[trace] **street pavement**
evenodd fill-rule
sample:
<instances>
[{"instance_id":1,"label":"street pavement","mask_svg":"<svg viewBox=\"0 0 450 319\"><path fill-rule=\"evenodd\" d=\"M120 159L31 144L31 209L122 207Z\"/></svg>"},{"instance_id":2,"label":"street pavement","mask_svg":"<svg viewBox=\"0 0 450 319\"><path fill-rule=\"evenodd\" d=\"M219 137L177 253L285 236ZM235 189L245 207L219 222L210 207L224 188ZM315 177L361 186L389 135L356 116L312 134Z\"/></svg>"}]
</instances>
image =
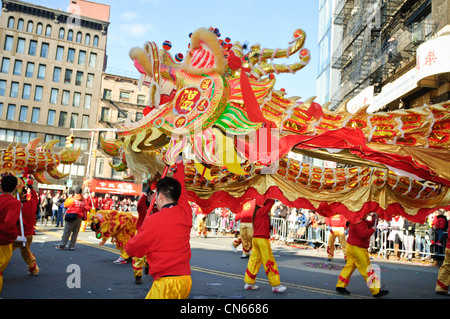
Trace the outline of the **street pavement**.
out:
<instances>
[{"instance_id":1,"label":"street pavement","mask_svg":"<svg viewBox=\"0 0 450 319\"><path fill-rule=\"evenodd\" d=\"M300 306L299 301L307 301L312 304L326 300L332 304L336 302L368 302L374 299L357 269L353 274L348 287L350 295L340 295L335 292L335 286L341 269L345 265L342 252L338 250L334 261L326 261L325 248L311 249L301 245L289 246L275 242L271 244L279 270L282 283L288 288L284 293L276 294L272 292L262 266L257 276L257 284L261 289L254 291L244 290L244 276L248 259L241 259L241 249L235 254L230 247L235 237L228 235L210 235L206 238L200 238L191 233L191 248L192 252L191 265L193 284L189 300L191 305L217 300L241 303L258 302L275 303L285 309ZM153 280L148 276L144 276L141 285L135 285L131 263L118 265L113 263L119 256L119 252L109 240L104 246L99 246L99 241L90 229L80 232L75 250L58 250L54 247L59 243L62 233L62 227L38 225L37 234L34 238L31 250L36 256L40 271L40 276L27 276L27 268L18 250L13 253L13 257L4 273L4 286L0 296L3 300L44 299L77 300L144 300ZM434 289L439 266L432 264L388 261L374 258L371 263L378 266L381 282L390 292L383 300L406 300L421 304L425 300L436 302L448 302L448 297L435 294Z\"/></svg>"}]
</instances>

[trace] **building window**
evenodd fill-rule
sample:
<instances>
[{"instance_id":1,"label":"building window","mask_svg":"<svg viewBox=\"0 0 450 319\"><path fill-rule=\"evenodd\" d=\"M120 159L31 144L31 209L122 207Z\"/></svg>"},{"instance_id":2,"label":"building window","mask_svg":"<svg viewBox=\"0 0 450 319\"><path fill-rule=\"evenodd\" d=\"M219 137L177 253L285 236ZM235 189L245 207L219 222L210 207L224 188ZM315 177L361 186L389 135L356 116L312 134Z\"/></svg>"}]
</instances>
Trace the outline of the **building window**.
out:
<instances>
[{"instance_id":1,"label":"building window","mask_svg":"<svg viewBox=\"0 0 450 319\"><path fill-rule=\"evenodd\" d=\"M21 73L22 65L22 61L20 60L15 60L14 68L13 73L15 75L19 75L20 77Z\"/></svg>"},{"instance_id":2,"label":"building window","mask_svg":"<svg viewBox=\"0 0 450 319\"><path fill-rule=\"evenodd\" d=\"M22 99L30 100L28 99L30 99L31 91L31 84L29 84L25 83L23 86Z\"/></svg>"},{"instance_id":3,"label":"building window","mask_svg":"<svg viewBox=\"0 0 450 319\"><path fill-rule=\"evenodd\" d=\"M67 116L67 112L61 111L60 114L58 125L60 127L65 127Z\"/></svg>"},{"instance_id":4,"label":"building window","mask_svg":"<svg viewBox=\"0 0 450 319\"><path fill-rule=\"evenodd\" d=\"M14 29L14 25L15 21L14 17L9 17L8 22L7 28L8 27L10 29Z\"/></svg>"},{"instance_id":5,"label":"building window","mask_svg":"<svg viewBox=\"0 0 450 319\"><path fill-rule=\"evenodd\" d=\"M143 117L143 113L141 112L136 112L136 118L135 120L136 122L141 120Z\"/></svg>"},{"instance_id":6,"label":"building window","mask_svg":"<svg viewBox=\"0 0 450 319\"><path fill-rule=\"evenodd\" d=\"M54 67L53 78L53 82L58 82L60 81L61 69L60 67Z\"/></svg>"},{"instance_id":7,"label":"building window","mask_svg":"<svg viewBox=\"0 0 450 319\"><path fill-rule=\"evenodd\" d=\"M121 101L128 102L130 98L130 93L128 93L130 92L120 91L119 96L119 100Z\"/></svg>"},{"instance_id":8,"label":"building window","mask_svg":"<svg viewBox=\"0 0 450 319\"><path fill-rule=\"evenodd\" d=\"M6 119L9 120L14 120L15 110L16 105L12 104L8 104L7 115Z\"/></svg>"},{"instance_id":9,"label":"building window","mask_svg":"<svg viewBox=\"0 0 450 319\"><path fill-rule=\"evenodd\" d=\"M62 26L59 30L58 38L60 39L64 39L65 34L65 30Z\"/></svg>"},{"instance_id":10,"label":"building window","mask_svg":"<svg viewBox=\"0 0 450 319\"><path fill-rule=\"evenodd\" d=\"M69 30L68 32L67 39L68 41L72 41L73 39L73 30Z\"/></svg>"},{"instance_id":11,"label":"building window","mask_svg":"<svg viewBox=\"0 0 450 319\"><path fill-rule=\"evenodd\" d=\"M80 65L84 65L85 63L86 51L84 51L80 50L79 53L78 60L78 64Z\"/></svg>"},{"instance_id":12,"label":"building window","mask_svg":"<svg viewBox=\"0 0 450 319\"><path fill-rule=\"evenodd\" d=\"M85 94L84 108L86 109L90 109L91 107L92 95L88 94Z\"/></svg>"},{"instance_id":13,"label":"building window","mask_svg":"<svg viewBox=\"0 0 450 319\"><path fill-rule=\"evenodd\" d=\"M85 36L85 45L90 45L90 35L88 32Z\"/></svg>"},{"instance_id":14,"label":"building window","mask_svg":"<svg viewBox=\"0 0 450 319\"><path fill-rule=\"evenodd\" d=\"M79 71L77 71L76 76L75 85L77 86L81 86L83 74L83 72Z\"/></svg>"},{"instance_id":15,"label":"building window","mask_svg":"<svg viewBox=\"0 0 450 319\"><path fill-rule=\"evenodd\" d=\"M51 89L50 102L52 104L57 104L58 90L58 89L53 88Z\"/></svg>"},{"instance_id":16,"label":"building window","mask_svg":"<svg viewBox=\"0 0 450 319\"><path fill-rule=\"evenodd\" d=\"M37 26L36 33L37 35L41 35L42 33L43 26L42 23L38 23Z\"/></svg>"},{"instance_id":17,"label":"building window","mask_svg":"<svg viewBox=\"0 0 450 319\"><path fill-rule=\"evenodd\" d=\"M24 75L27 77L31 77L29 78L33 77L34 69L34 63L32 62L27 62L26 74Z\"/></svg>"},{"instance_id":18,"label":"building window","mask_svg":"<svg viewBox=\"0 0 450 319\"><path fill-rule=\"evenodd\" d=\"M47 25L46 28L45 36L46 35L48 37L52 36L51 35L52 29L51 25Z\"/></svg>"},{"instance_id":19,"label":"building window","mask_svg":"<svg viewBox=\"0 0 450 319\"><path fill-rule=\"evenodd\" d=\"M18 97L19 83L17 82L13 82L11 83L10 96L12 98L16 98Z\"/></svg>"},{"instance_id":20,"label":"building window","mask_svg":"<svg viewBox=\"0 0 450 319\"><path fill-rule=\"evenodd\" d=\"M103 95L103 99L107 100L111 100L112 95L112 91L108 89L104 89Z\"/></svg>"},{"instance_id":21,"label":"building window","mask_svg":"<svg viewBox=\"0 0 450 319\"><path fill-rule=\"evenodd\" d=\"M68 69L67 68L65 72L64 83L66 84L70 84L71 82L72 70Z\"/></svg>"},{"instance_id":22,"label":"building window","mask_svg":"<svg viewBox=\"0 0 450 319\"><path fill-rule=\"evenodd\" d=\"M41 48L41 50L40 57L45 58L47 58L48 55L49 45L48 43L42 43Z\"/></svg>"},{"instance_id":23,"label":"building window","mask_svg":"<svg viewBox=\"0 0 450 319\"><path fill-rule=\"evenodd\" d=\"M2 60L1 71L3 73L8 73L9 70L10 60L9 58L5 58L5 56Z\"/></svg>"},{"instance_id":24,"label":"building window","mask_svg":"<svg viewBox=\"0 0 450 319\"><path fill-rule=\"evenodd\" d=\"M62 99L61 104L65 106L68 106L69 104L70 92L66 90L63 90Z\"/></svg>"},{"instance_id":25,"label":"building window","mask_svg":"<svg viewBox=\"0 0 450 319\"><path fill-rule=\"evenodd\" d=\"M97 54L95 53L91 53L89 59L89 66L95 68L96 64Z\"/></svg>"},{"instance_id":26,"label":"building window","mask_svg":"<svg viewBox=\"0 0 450 319\"><path fill-rule=\"evenodd\" d=\"M33 21L29 21L27 25L27 31L28 33L32 33L33 31L34 24Z\"/></svg>"},{"instance_id":27,"label":"building window","mask_svg":"<svg viewBox=\"0 0 450 319\"><path fill-rule=\"evenodd\" d=\"M37 45L37 41L31 40L30 39L30 44L28 52L29 55L34 56L36 55Z\"/></svg>"},{"instance_id":28,"label":"building window","mask_svg":"<svg viewBox=\"0 0 450 319\"><path fill-rule=\"evenodd\" d=\"M41 86L36 86L35 91L35 95L34 100L37 101L42 101L42 97L43 87Z\"/></svg>"},{"instance_id":29,"label":"building window","mask_svg":"<svg viewBox=\"0 0 450 319\"><path fill-rule=\"evenodd\" d=\"M6 51L10 51L12 50L13 40L13 36L11 36L7 35L5 38L4 50Z\"/></svg>"},{"instance_id":30,"label":"building window","mask_svg":"<svg viewBox=\"0 0 450 319\"><path fill-rule=\"evenodd\" d=\"M81 43L82 39L82 34L81 32L77 32L76 38L76 42L79 43Z\"/></svg>"},{"instance_id":31,"label":"building window","mask_svg":"<svg viewBox=\"0 0 450 319\"><path fill-rule=\"evenodd\" d=\"M93 46L98 47L99 41L99 37L96 35L95 34L93 41Z\"/></svg>"},{"instance_id":32,"label":"building window","mask_svg":"<svg viewBox=\"0 0 450 319\"><path fill-rule=\"evenodd\" d=\"M106 122L110 122L110 108L102 107L101 114L101 121Z\"/></svg>"},{"instance_id":33,"label":"building window","mask_svg":"<svg viewBox=\"0 0 450 319\"><path fill-rule=\"evenodd\" d=\"M80 105L81 95L82 94L78 92L74 92L73 103L73 107L79 107Z\"/></svg>"},{"instance_id":34,"label":"building window","mask_svg":"<svg viewBox=\"0 0 450 319\"><path fill-rule=\"evenodd\" d=\"M88 73L87 78L86 87L89 88L93 88L94 76L94 74L92 74Z\"/></svg>"},{"instance_id":35,"label":"building window","mask_svg":"<svg viewBox=\"0 0 450 319\"><path fill-rule=\"evenodd\" d=\"M88 129L89 127L89 115L83 115L82 117L82 121L81 128L84 129Z\"/></svg>"},{"instance_id":36,"label":"building window","mask_svg":"<svg viewBox=\"0 0 450 319\"><path fill-rule=\"evenodd\" d=\"M79 114L73 113L71 114L70 127L71 128L75 128L77 127L78 115Z\"/></svg>"},{"instance_id":37,"label":"building window","mask_svg":"<svg viewBox=\"0 0 450 319\"><path fill-rule=\"evenodd\" d=\"M69 48L68 52L67 61L68 62L72 63L74 62L75 50L76 49Z\"/></svg>"},{"instance_id":38,"label":"building window","mask_svg":"<svg viewBox=\"0 0 450 319\"><path fill-rule=\"evenodd\" d=\"M5 96L6 92L6 80L0 80L0 96ZM0 114L1 116L1 111Z\"/></svg>"},{"instance_id":39,"label":"building window","mask_svg":"<svg viewBox=\"0 0 450 319\"><path fill-rule=\"evenodd\" d=\"M37 78L42 80L45 79L46 66L42 64L40 64L38 68L38 74Z\"/></svg>"},{"instance_id":40,"label":"building window","mask_svg":"<svg viewBox=\"0 0 450 319\"><path fill-rule=\"evenodd\" d=\"M56 52L55 60L60 61L64 60L63 59L64 47L60 46L58 46Z\"/></svg>"},{"instance_id":41,"label":"building window","mask_svg":"<svg viewBox=\"0 0 450 319\"><path fill-rule=\"evenodd\" d=\"M27 118L28 108L28 106L21 106L20 111L19 117L19 121L26 122Z\"/></svg>"},{"instance_id":42,"label":"building window","mask_svg":"<svg viewBox=\"0 0 450 319\"><path fill-rule=\"evenodd\" d=\"M25 144L29 143L32 139L35 139L37 135L35 132L20 131L5 129L0 129L0 140L2 140L8 142L19 142Z\"/></svg>"},{"instance_id":43,"label":"building window","mask_svg":"<svg viewBox=\"0 0 450 319\"><path fill-rule=\"evenodd\" d=\"M54 125L55 123L55 119L56 111L54 110L49 110L48 115L47 121L47 125Z\"/></svg>"},{"instance_id":44,"label":"building window","mask_svg":"<svg viewBox=\"0 0 450 319\"><path fill-rule=\"evenodd\" d=\"M40 108L34 107L33 106L32 113L31 123L37 123L39 122Z\"/></svg>"},{"instance_id":45,"label":"building window","mask_svg":"<svg viewBox=\"0 0 450 319\"><path fill-rule=\"evenodd\" d=\"M137 104L140 105L145 105L145 95L138 95L137 98Z\"/></svg>"},{"instance_id":46,"label":"building window","mask_svg":"<svg viewBox=\"0 0 450 319\"><path fill-rule=\"evenodd\" d=\"M22 54L24 53L25 47L25 39L23 38L19 38L17 44L16 52Z\"/></svg>"},{"instance_id":47,"label":"building window","mask_svg":"<svg viewBox=\"0 0 450 319\"><path fill-rule=\"evenodd\" d=\"M19 19L18 22L17 30L19 31L23 31L24 21L23 19Z\"/></svg>"}]
</instances>

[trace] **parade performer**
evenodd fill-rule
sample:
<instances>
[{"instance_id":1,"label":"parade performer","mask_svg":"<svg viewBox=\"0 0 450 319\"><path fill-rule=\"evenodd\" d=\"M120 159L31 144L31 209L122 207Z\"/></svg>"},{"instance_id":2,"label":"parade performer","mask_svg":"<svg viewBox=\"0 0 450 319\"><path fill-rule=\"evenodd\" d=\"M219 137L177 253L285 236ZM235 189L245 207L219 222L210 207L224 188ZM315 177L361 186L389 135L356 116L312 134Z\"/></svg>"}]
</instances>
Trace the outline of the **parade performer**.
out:
<instances>
[{"instance_id":1,"label":"parade performer","mask_svg":"<svg viewBox=\"0 0 450 319\"><path fill-rule=\"evenodd\" d=\"M36 219L36 211L38 206L39 200L38 196L36 192L33 188L33 180L27 179L26 186L22 190L22 194L20 197L22 204L22 215L24 235L26 239L25 246L23 241L16 241L12 243L13 251L19 248L22 257L28 267L28 274L35 276L39 275L39 268L36 262L36 258L34 254L30 250L31 245L35 232L34 228ZM19 234L21 233L20 225L17 225Z\"/></svg>"},{"instance_id":2,"label":"parade performer","mask_svg":"<svg viewBox=\"0 0 450 319\"><path fill-rule=\"evenodd\" d=\"M207 236L206 219L207 215L203 213L202 209L197 205L196 209L194 211L195 216L196 214L197 226L197 236L199 237L203 236L205 239Z\"/></svg>"},{"instance_id":3,"label":"parade performer","mask_svg":"<svg viewBox=\"0 0 450 319\"><path fill-rule=\"evenodd\" d=\"M101 210L111 210L112 206L114 202L112 198L111 199L109 194L105 194L104 198L100 200L100 204Z\"/></svg>"},{"instance_id":4,"label":"parade performer","mask_svg":"<svg viewBox=\"0 0 450 319\"><path fill-rule=\"evenodd\" d=\"M154 206L152 212L148 212L152 196L154 192L154 188L157 185L152 185L152 187L148 187L144 193L142 193L137 205L138 219L136 225L136 233L142 225L142 224L147 214L154 214L157 210L156 206ZM132 262L133 270L135 278L135 284L141 284L141 280L143 272L143 268L146 267L146 274L148 274L148 264L145 256L141 258L135 257L132 258Z\"/></svg>"},{"instance_id":5,"label":"parade performer","mask_svg":"<svg viewBox=\"0 0 450 319\"><path fill-rule=\"evenodd\" d=\"M242 243L243 254L240 258L248 258L250 254L252 248L253 232L253 214L256 206L256 202L254 199L244 203L241 212L235 215L235 221L240 221L239 227L240 233L239 238L235 240L232 244L234 251Z\"/></svg>"},{"instance_id":6,"label":"parade performer","mask_svg":"<svg viewBox=\"0 0 450 319\"><path fill-rule=\"evenodd\" d=\"M192 285L190 266L191 251L189 242L192 225L192 209L189 203L185 186L184 164L179 162L172 177L164 177L158 181L155 196L155 202L159 213L147 216L138 232L126 245L126 251L130 256L139 257L146 256L149 264L149 272L154 280L151 288L145 299L187 299L190 293Z\"/></svg>"},{"instance_id":7,"label":"parade performer","mask_svg":"<svg viewBox=\"0 0 450 319\"><path fill-rule=\"evenodd\" d=\"M447 242L445 252L445 257L444 261L439 270L435 290L437 294L447 295L448 293L449 286L450 282L450 241L447 237Z\"/></svg>"},{"instance_id":8,"label":"parade performer","mask_svg":"<svg viewBox=\"0 0 450 319\"><path fill-rule=\"evenodd\" d=\"M327 250L327 256L329 261L333 260L335 248L335 238L337 237L341 246L342 250L344 254L344 260L346 260L346 229L347 220L343 215L339 214L338 215L334 215L329 218L327 217L325 222L329 230L329 234Z\"/></svg>"},{"instance_id":9,"label":"parade performer","mask_svg":"<svg viewBox=\"0 0 450 319\"><path fill-rule=\"evenodd\" d=\"M19 234L18 230L16 226L20 217L21 203L14 196L18 183L17 177L11 174L2 174L1 181L0 208L0 292L2 291L3 283L3 273L7 266L12 256L12 244L17 238Z\"/></svg>"},{"instance_id":10,"label":"parade performer","mask_svg":"<svg viewBox=\"0 0 450 319\"><path fill-rule=\"evenodd\" d=\"M69 246L70 251L75 249L76 242L82 221L87 215L87 213L91 208L89 201L84 198L82 194L82 188L78 187L74 195L70 197L65 200L64 205L67 209L64 217L65 221L63 236L59 245L54 248L64 250L70 236L71 238Z\"/></svg>"},{"instance_id":11,"label":"parade performer","mask_svg":"<svg viewBox=\"0 0 450 319\"><path fill-rule=\"evenodd\" d=\"M370 257L367 250L369 246L370 238L376 229L378 216L375 214L370 213L365 215L363 219L355 223L350 223L349 228L349 235L347 241L347 261L339 276L338 282L336 286L336 291L342 294L351 294L346 288L348 285L353 271L357 268L363 277L374 297L380 297L386 295L389 291L380 288L380 281L373 269L370 262Z\"/></svg>"},{"instance_id":12,"label":"parade performer","mask_svg":"<svg viewBox=\"0 0 450 319\"><path fill-rule=\"evenodd\" d=\"M125 264L132 258L125 252L125 246L129 239L135 235L136 229L137 218L128 212L120 212L116 210L99 210L92 218L91 229L96 232L97 238L101 239L100 246L104 245L110 238L112 243L114 243L116 247L121 253L118 259L112 263L119 264Z\"/></svg>"},{"instance_id":13,"label":"parade performer","mask_svg":"<svg viewBox=\"0 0 450 319\"><path fill-rule=\"evenodd\" d=\"M253 217L253 229L254 229L252 245L252 252L249 259L244 280L245 283L244 288L247 290L255 290L260 288L255 285L256 277L262 262L273 292L277 293L285 291L286 287L282 286L280 282L280 278L277 265L271 249L271 245L269 240L270 236L270 218L269 214L275 202L273 199L267 199L262 207L256 207Z\"/></svg>"}]
</instances>

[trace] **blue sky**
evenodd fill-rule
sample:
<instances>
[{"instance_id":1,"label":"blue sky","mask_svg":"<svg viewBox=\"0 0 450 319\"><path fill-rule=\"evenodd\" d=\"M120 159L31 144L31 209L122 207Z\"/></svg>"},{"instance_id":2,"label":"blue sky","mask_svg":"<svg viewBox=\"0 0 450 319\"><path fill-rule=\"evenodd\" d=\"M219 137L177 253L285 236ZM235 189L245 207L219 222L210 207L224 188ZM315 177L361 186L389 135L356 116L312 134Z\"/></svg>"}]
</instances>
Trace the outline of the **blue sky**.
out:
<instances>
[{"instance_id":1,"label":"blue sky","mask_svg":"<svg viewBox=\"0 0 450 319\"><path fill-rule=\"evenodd\" d=\"M259 43L264 48L286 48L291 40L293 32L298 28L303 29L308 36L304 47L310 50L312 58L310 63L294 75L290 74L277 75L276 89L284 88L289 96L300 96L303 100L316 95L316 86L318 55L317 33L318 27L318 0L278 0L274 1L260 0L238 0L218 1L194 0L190 1L180 0L135 0L131 1L115 0L95 0L111 7L107 49L108 62L107 68L135 71L127 52L134 46L142 46L147 41L153 41L161 46L166 39L172 42L172 48L170 52L174 55L179 52L185 55L189 41L189 33L200 27L214 27L219 29L222 38L230 37L232 42L238 41L242 43L247 42L251 44ZM29 2L56 9L67 11L70 0L34 0ZM292 56L284 63L293 63L297 56Z\"/></svg>"}]
</instances>

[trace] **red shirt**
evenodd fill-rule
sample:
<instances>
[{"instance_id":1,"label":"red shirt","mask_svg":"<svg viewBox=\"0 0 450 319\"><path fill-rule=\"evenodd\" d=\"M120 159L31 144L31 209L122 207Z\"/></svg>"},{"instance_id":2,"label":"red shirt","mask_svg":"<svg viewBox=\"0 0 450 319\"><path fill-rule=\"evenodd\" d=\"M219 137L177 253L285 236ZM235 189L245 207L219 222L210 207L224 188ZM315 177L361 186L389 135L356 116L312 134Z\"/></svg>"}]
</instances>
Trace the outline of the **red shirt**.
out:
<instances>
[{"instance_id":1,"label":"red shirt","mask_svg":"<svg viewBox=\"0 0 450 319\"><path fill-rule=\"evenodd\" d=\"M269 213L271 209L275 202L272 198L266 201L265 205L261 207L256 211L255 216L253 222L253 230L254 228L253 237L256 238L263 238L270 239L270 220Z\"/></svg>"},{"instance_id":2,"label":"red shirt","mask_svg":"<svg viewBox=\"0 0 450 319\"><path fill-rule=\"evenodd\" d=\"M370 221L365 220L361 220L361 221L355 224L350 223L349 229L347 243L361 248L368 248L370 243L370 238L375 231L376 230L372 228L375 222L374 220Z\"/></svg>"},{"instance_id":3,"label":"red shirt","mask_svg":"<svg viewBox=\"0 0 450 319\"><path fill-rule=\"evenodd\" d=\"M31 189L30 199L22 203L22 216L25 236L35 235L34 226L35 226L37 206L39 201L38 195L34 189ZM20 224L18 224L18 229L20 235L21 233Z\"/></svg>"},{"instance_id":4,"label":"red shirt","mask_svg":"<svg viewBox=\"0 0 450 319\"><path fill-rule=\"evenodd\" d=\"M181 162L178 166L173 178L179 181L182 187L181 194L177 204L171 207L164 207L156 214L148 215L134 237L129 240L125 248L128 255L134 257L142 257L146 255L149 266L149 273L155 280L160 277L165 276L173 276L190 275L190 261L191 255L190 242L190 234L192 226L192 211L184 184L185 182L184 166Z\"/></svg>"},{"instance_id":5,"label":"red shirt","mask_svg":"<svg viewBox=\"0 0 450 319\"><path fill-rule=\"evenodd\" d=\"M76 194L72 197L69 197L64 203L64 207L68 208L66 212L66 214L77 213L78 217L84 218L86 215L86 211L90 210L91 206L87 200L80 194Z\"/></svg>"},{"instance_id":6,"label":"red shirt","mask_svg":"<svg viewBox=\"0 0 450 319\"><path fill-rule=\"evenodd\" d=\"M0 197L0 245L7 245L15 241L15 240L19 234L17 224L19 221L21 206L21 202L9 194L1 194Z\"/></svg>"},{"instance_id":7,"label":"red shirt","mask_svg":"<svg viewBox=\"0 0 450 319\"><path fill-rule=\"evenodd\" d=\"M256 203L257 202L253 199L245 203L244 204L240 213L236 214L235 219L236 221L241 220L241 223L252 223L253 215Z\"/></svg>"},{"instance_id":8,"label":"red shirt","mask_svg":"<svg viewBox=\"0 0 450 319\"><path fill-rule=\"evenodd\" d=\"M333 227L345 227L346 225L347 220L346 219L343 215L339 214L337 215L331 216L331 217L326 219L326 225Z\"/></svg>"},{"instance_id":9,"label":"red shirt","mask_svg":"<svg viewBox=\"0 0 450 319\"><path fill-rule=\"evenodd\" d=\"M110 197L106 198L103 198L101 201L101 209L104 210L111 210L111 205L112 207L113 202L112 198L108 198Z\"/></svg>"}]
</instances>

